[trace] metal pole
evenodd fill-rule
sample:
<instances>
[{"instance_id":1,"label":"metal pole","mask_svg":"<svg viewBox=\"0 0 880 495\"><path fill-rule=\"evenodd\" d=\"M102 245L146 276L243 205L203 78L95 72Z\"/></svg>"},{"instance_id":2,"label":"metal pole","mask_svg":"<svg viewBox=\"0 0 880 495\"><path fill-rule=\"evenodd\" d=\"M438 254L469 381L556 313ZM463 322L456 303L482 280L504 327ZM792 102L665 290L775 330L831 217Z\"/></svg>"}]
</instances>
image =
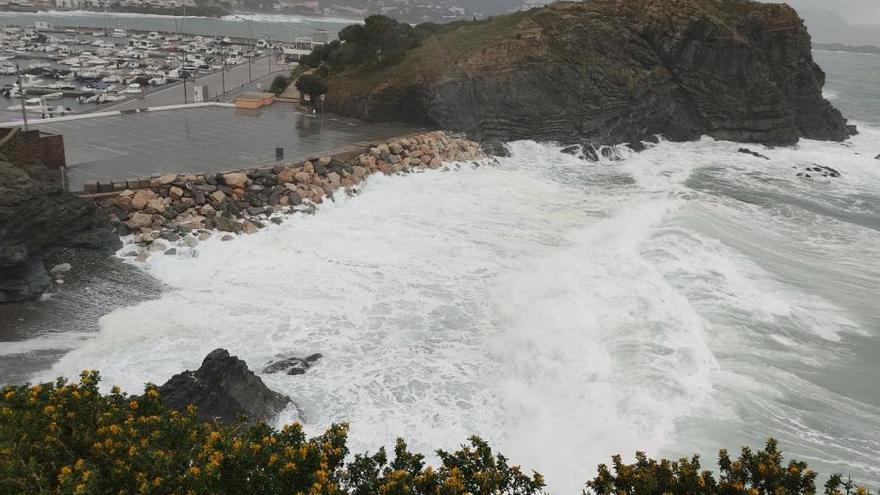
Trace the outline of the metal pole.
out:
<instances>
[{"instance_id":1,"label":"metal pole","mask_svg":"<svg viewBox=\"0 0 880 495\"><path fill-rule=\"evenodd\" d=\"M188 104L187 93L186 81L187 79L188 71L185 69L187 61L186 56L186 51L184 48L183 53L183 62L182 66L184 70L183 71L183 82L184 100L184 104Z\"/></svg>"},{"instance_id":2,"label":"metal pole","mask_svg":"<svg viewBox=\"0 0 880 495\"><path fill-rule=\"evenodd\" d=\"M271 35L270 33L267 37L268 50L269 54L269 69L268 73L271 74L272 70L271 68L272 64L273 50L271 44Z\"/></svg>"},{"instance_id":3,"label":"metal pole","mask_svg":"<svg viewBox=\"0 0 880 495\"><path fill-rule=\"evenodd\" d=\"M21 105L22 115L24 123L24 127L27 132L28 129L28 124L25 105L25 92L22 84L20 66L16 63L17 76L19 93Z\"/></svg>"},{"instance_id":4,"label":"metal pole","mask_svg":"<svg viewBox=\"0 0 880 495\"><path fill-rule=\"evenodd\" d=\"M249 20L249 43L248 64L249 78L249 82L253 81L252 73L253 55L254 48L253 31L253 25L251 20Z\"/></svg>"},{"instance_id":5,"label":"metal pole","mask_svg":"<svg viewBox=\"0 0 880 495\"><path fill-rule=\"evenodd\" d=\"M226 60L225 55L225 48L221 55L221 76L222 90L222 94L226 94L225 81L225 64Z\"/></svg>"}]
</instances>

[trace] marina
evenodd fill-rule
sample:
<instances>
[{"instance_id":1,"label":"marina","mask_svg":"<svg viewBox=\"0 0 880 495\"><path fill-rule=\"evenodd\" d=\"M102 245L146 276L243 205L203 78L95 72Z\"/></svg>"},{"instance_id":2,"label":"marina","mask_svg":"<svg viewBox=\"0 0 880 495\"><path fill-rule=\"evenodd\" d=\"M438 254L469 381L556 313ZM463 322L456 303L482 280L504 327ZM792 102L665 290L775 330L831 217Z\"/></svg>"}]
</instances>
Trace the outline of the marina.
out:
<instances>
[{"instance_id":1,"label":"marina","mask_svg":"<svg viewBox=\"0 0 880 495\"><path fill-rule=\"evenodd\" d=\"M189 82L196 86L200 78L220 74L220 83L190 95L181 90L182 104L191 98L219 101L235 89L273 72L273 63L276 71L296 62L316 45L327 42L330 33L316 30L311 36L302 36L291 42L275 42L269 37L240 37L191 35L183 32L138 31L119 27L111 29L78 29L53 26L45 22L36 22L34 26L6 26L0 34L0 94L7 98L7 105L0 104L0 121L23 120L22 110L40 118L102 110L109 104L138 98L167 86ZM247 67L247 80L226 81L226 72L234 71L237 67Z\"/></svg>"}]
</instances>

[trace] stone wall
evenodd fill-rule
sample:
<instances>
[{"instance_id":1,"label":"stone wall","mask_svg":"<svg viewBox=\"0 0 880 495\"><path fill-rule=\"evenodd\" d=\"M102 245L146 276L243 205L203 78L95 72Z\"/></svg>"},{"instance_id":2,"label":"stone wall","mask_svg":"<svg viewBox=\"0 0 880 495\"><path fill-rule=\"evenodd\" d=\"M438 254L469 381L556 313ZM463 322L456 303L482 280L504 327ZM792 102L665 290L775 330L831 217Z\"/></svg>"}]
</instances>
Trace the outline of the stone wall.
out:
<instances>
[{"instance_id":1,"label":"stone wall","mask_svg":"<svg viewBox=\"0 0 880 495\"><path fill-rule=\"evenodd\" d=\"M38 130L24 130L16 126L15 128L0 128L0 152L14 163L37 163L53 169L61 168L66 166L66 161L63 136L42 132Z\"/></svg>"},{"instance_id":2,"label":"stone wall","mask_svg":"<svg viewBox=\"0 0 880 495\"><path fill-rule=\"evenodd\" d=\"M98 195L95 199L111 212L111 219L120 235L133 234L134 247L125 254L143 260L156 252L172 255L183 249L191 249L217 231L223 232L223 240L230 240L238 234L253 234L268 222L281 223L285 215L297 212L314 212L315 206L341 193L351 195L356 194L362 181L373 174L403 174L444 167L446 162L455 162L454 167L466 162L477 167L486 156L475 142L449 136L439 131L400 138L372 146L361 152L342 152L303 162L276 166L270 169L245 170L218 174L180 175L172 174L147 180L118 181L115 186L133 186L109 195Z\"/></svg>"}]
</instances>

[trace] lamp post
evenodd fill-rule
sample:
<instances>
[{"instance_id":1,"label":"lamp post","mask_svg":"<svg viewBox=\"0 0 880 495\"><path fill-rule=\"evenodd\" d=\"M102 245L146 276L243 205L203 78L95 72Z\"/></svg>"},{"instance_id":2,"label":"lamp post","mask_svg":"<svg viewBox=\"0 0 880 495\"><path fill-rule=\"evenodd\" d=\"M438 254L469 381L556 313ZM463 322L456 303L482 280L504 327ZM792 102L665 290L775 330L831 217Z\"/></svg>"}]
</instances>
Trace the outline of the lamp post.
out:
<instances>
[{"instance_id":1,"label":"lamp post","mask_svg":"<svg viewBox=\"0 0 880 495\"><path fill-rule=\"evenodd\" d=\"M187 63L186 55L186 51L187 50L183 49L183 60L182 64L183 72L182 74L183 78L184 104L188 103L187 91L187 87L186 83L188 72L186 69L186 61Z\"/></svg>"},{"instance_id":2,"label":"lamp post","mask_svg":"<svg viewBox=\"0 0 880 495\"><path fill-rule=\"evenodd\" d=\"M26 112L25 101L25 92L22 84L20 66L16 64L17 75L18 85L22 115L24 123L24 127L27 132L28 129L28 124Z\"/></svg>"},{"instance_id":3,"label":"lamp post","mask_svg":"<svg viewBox=\"0 0 880 495\"><path fill-rule=\"evenodd\" d=\"M225 84L225 73L226 57L226 53L224 48L221 54L221 76L222 92L225 96L226 91Z\"/></svg>"}]
</instances>

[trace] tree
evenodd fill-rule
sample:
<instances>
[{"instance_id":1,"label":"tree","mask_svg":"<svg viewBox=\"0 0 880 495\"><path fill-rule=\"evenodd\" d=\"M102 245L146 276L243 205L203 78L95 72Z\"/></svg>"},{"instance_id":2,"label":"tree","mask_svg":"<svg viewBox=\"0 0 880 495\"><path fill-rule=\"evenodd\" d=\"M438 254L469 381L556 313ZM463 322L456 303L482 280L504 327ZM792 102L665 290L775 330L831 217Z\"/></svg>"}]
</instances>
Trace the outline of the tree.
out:
<instances>
[{"instance_id":1,"label":"tree","mask_svg":"<svg viewBox=\"0 0 880 495\"><path fill-rule=\"evenodd\" d=\"M304 74L297 80L295 85L298 90L303 94L309 95L313 103L316 98L327 93L328 87L326 81L321 77L315 74Z\"/></svg>"}]
</instances>

